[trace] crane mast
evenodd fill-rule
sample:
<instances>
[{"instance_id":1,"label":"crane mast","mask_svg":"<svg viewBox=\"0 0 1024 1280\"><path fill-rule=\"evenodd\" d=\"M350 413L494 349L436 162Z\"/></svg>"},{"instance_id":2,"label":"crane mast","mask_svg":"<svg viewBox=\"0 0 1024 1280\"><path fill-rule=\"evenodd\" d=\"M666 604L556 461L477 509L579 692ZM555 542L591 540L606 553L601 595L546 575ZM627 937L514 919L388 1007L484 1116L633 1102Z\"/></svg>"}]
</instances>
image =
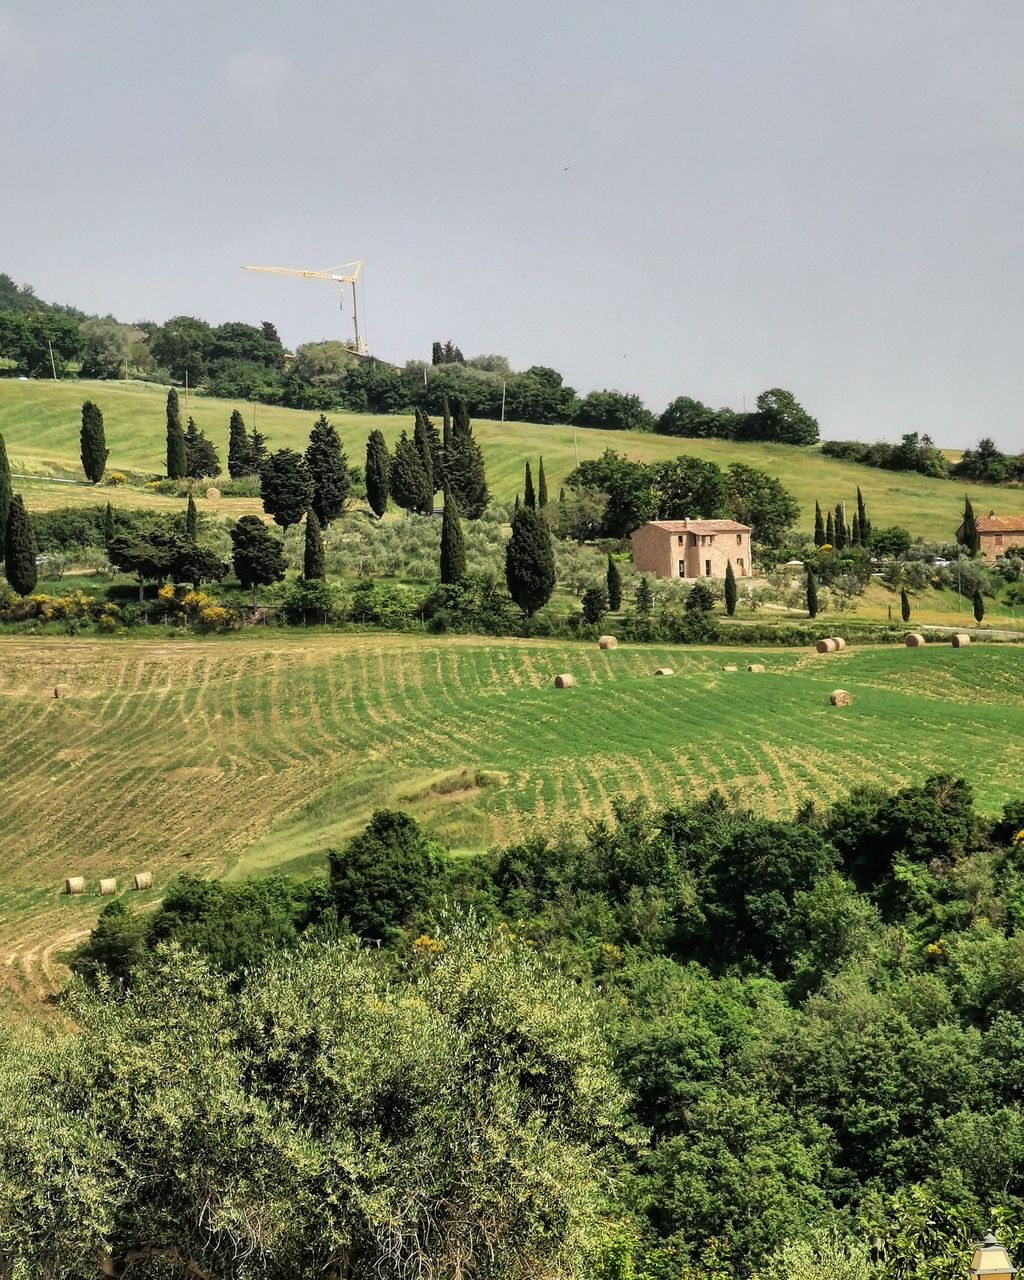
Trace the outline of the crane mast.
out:
<instances>
[{"instance_id":1,"label":"crane mast","mask_svg":"<svg viewBox=\"0 0 1024 1280\"><path fill-rule=\"evenodd\" d=\"M354 344L349 344L355 355L364 357L369 355L365 339L360 333L356 285L365 261L361 259L340 266L318 270L268 266L246 265L242 269L258 272L332 282L339 286L340 304L343 310L345 285L351 285L354 332Z\"/></svg>"}]
</instances>

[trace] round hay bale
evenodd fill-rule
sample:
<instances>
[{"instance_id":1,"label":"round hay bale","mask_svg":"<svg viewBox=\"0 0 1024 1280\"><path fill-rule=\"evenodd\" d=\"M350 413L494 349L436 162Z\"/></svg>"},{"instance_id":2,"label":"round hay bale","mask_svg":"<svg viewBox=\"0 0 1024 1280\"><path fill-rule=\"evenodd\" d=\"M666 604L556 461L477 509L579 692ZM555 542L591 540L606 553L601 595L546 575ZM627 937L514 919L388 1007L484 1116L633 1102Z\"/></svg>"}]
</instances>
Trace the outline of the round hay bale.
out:
<instances>
[{"instance_id":1,"label":"round hay bale","mask_svg":"<svg viewBox=\"0 0 1024 1280\"><path fill-rule=\"evenodd\" d=\"M725 672L735 672L739 669L736 664L728 664L723 666L722 670Z\"/></svg>"},{"instance_id":2,"label":"round hay bale","mask_svg":"<svg viewBox=\"0 0 1024 1280\"><path fill-rule=\"evenodd\" d=\"M221 493L218 488L211 486L206 491L205 498L211 503L218 503L221 497Z\"/></svg>"},{"instance_id":3,"label":"round hay bale","mask_svg":"<svg viewBox=\"0 0 1024 1280\"><path fill-rule=\"evenodd\" d=\"M71 692L71 685L64 683L60 683L55 686L53 692L53 698L58 699L69 696Z\"/></svg>"},{"instance_id":4,"label":"round hay bale","mask_svg":"<svg viewBox=\"0 0 1024 1280\"><path fill-rule=\"evenodd\" d=\"M659 668L654 672L655 676L664 677L674 675L674 669L665 667Z\"/></svg>"},{"instance_id":5,"label":"round hay bale","mask_svg":"<svg viewBox=\"0 0 1024 1280\"><path fill-rule=\"evenodd\" d=\"M141 891L152 889L153 878L151 873L147 872L142 872L134 874L134 890Z\"/></svg>"},{"instance_id":6,"label":"round hay bale","mask_svg":"<svg viewBox=\"0 0 1024 1280\"><path fill-rule=\"evenodd\" d=\"M830 654L837 651L837 646L835 640L831 638L824 638L818 640L816 644L816 650L818 654Z\"/></svg>"},{"instance_id":7,"label":"round hay bale","mask_svg":"<svg viewBox=\"0 0 1024 1280\"><path fill-rule=\"evenodd\" d=\"M575 680L572 674L566 673L560 673L555 676L554 681L554 687L560 689L571 688L575 686Z\"/></svg>"},{"instance_id":8,"label":"round hay bale","mask_svg":"<svg viewBox=\"0 0 1024 1280\"><path fill-rule=\"evenodd\" d=\"M617 637L608 635L599 637L599 648L603 650L612 650L617 648L618 642Z\"/></svg>"},{"instance_id":9,"label":"round hay bale","mask_svg":"<svg viewBox=\"0 0 1024 1280\"><path fill-rule=\"evenodd\" d=\"M117 882L115 878L102 878L99 883L99 894L102 896L110 896L116 894L117 890Z\"/></svg>"},{"instance_id":10,"label":"round hay bale","mask_svg":"<svg viewBox=\"0 0 1024 1280\"><path fill-rule=\"evenodd\" d=\"M64 892L68 895L79 895L84 893L85 885L85 878L80 876L66 878L64 884Z\"/></svg>"},{"instance_id":11,"label":"round hay bale","mask_svg":"<svg viewBox=\"0 0 1024 1280\"><path fill-rule=\"evenodd\" d=\"M832 706L839 707L846 707L852 705L853 699L850 693L841 689L835 689L830 695L830 701Z\"/></svg>"},{"instance_id":12,"label":"round hay bale","mask_svg":"<svg viewBox=\"0 0 1024 1280\"><path fill-rule=\"evenodd\" d=\"M969 647L971 644L971 636L965 633L957 633L952 636L952 647L959 648Z\"/></svg>"},{"instance_id":13,"label":"round hay bale","mask_svg":"<svg viewBox=\"0 0 1024 1280\"><path fill-rule=\"evenodd\" d=\"M919 633L911 633L906 635L904 642L906 646L911 648L922 647L925 645L925 637Z\"/></svg>"},{"instance_id":14,"label":"round hay bale","mask_svg":"<svg viewBox=\"0 0 1024 1280\"><path fill-rule=\"evenodd\" d=\"M838 652L845 650L846 646L846 642L844 638L840 637L832 637L834 643Z\"/></svg>"},{"instance_id":15,"label":"round hay bale","mask_svg":"<svg viewBox=\"0 0 1024 1280\"><path fill-rule=\"evenodd\" d=\"M762 664L748 664L747 671L751 673L765 673L765 666Z\"/></svg>"}]
</instances>

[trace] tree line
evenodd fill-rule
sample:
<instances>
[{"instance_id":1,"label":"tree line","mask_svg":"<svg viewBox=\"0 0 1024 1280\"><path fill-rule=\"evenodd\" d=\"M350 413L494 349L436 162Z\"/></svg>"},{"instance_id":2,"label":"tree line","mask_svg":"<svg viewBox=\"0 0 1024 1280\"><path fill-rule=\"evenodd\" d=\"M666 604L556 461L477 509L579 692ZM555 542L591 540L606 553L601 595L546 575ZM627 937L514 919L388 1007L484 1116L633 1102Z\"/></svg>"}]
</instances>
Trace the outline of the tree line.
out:
<instances>
[{"instance_id":1,"label":"tree line","mask_svg":"<svg viewBox=\"0 0 1024 1280\"><path fill-rule=\"evenodd\" d=\"M211 395L327 412L340 409L376 413L443 412L444 401L463 400L472 418L567 424L600 429L642 431L684 436L773 441L804 445L818 440L818 424L789 391L776 387L760 393L754 413L712 409L687 396L678 397L658 416L637 395L612 389L595 390L581 397L552 367L537 365L515 372L506 357L492 354L466 358L454 341L433 342L430 361L411 359L401 369L385 361L358 357L347 343L335 340L299 344L292 359L286 353L274 324L231 321L214 327L196 316L178 315L161 324L145 321L125 325L110 317L88 317L72 309L49 306L21 292L11 282L9 290L0 289L0 355L14 361L17 372L33 377L65 376L71 363L79 362L81 375L95 379L134 376L198 388Z\"/></svg>"},{"instance_id":2,"label":"tree line","mask_svg":"<svg viewBox=\"0 0 1024 1280\"><path fill-rule=\"evenodd\" d=\"M698 457L683 455L673 460L649 464L636 462L609 449L598 458L580 463L567 478L566 520L572 535L581 541L597 536L623 538L652 519L731 518L751 526L753 538L767 547L779 546L785 540L799 516L799 506L780 480L757 468L735 463L727 469Z\"/></svg>"},{"instance_id":3,"label":"tree line","mask_svg":"<svg viewBox=\"0 0 1024 1280\"><path fill-rule=\"evenodd\" d=\"M823 455L864 465L897 471L914 472L936 478L950 478L994 485L1024 482L1024 454L1014 455L1000 451L991 438L982 438L974 449L965 450L958 461L950 462L928 434L912 432L903 435L897 445L881 442L825 441L821 449Z\"/></svg>"}]
</instances>

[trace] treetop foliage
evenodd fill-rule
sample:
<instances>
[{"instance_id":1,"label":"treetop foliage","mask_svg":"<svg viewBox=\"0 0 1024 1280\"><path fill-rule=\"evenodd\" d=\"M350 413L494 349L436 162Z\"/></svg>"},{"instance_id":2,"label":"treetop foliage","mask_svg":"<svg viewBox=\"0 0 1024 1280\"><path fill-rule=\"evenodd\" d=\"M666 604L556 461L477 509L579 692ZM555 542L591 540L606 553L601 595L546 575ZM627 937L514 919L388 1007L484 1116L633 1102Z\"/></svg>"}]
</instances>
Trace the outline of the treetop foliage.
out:
<instances>
[{"instance_id":1,"label":"treetop foliage","mask_svg":"<svg viewBox=\"0 0 1024 1280\"><path fill-rule=\"evenodd\" d=\"M67 1006L77 1028L39 1049L11 1041L0 1042L0 1241L6 1261L72 1278L131 1270L153 1277L187 1269L190 1274L289 1280L296 1275L446 1277L465 1267L479 1274L519 1277L578 1270L601 1237L604 1187L598 1160L622 1122L622 1100L591 1000L520 946L468 923L453 922L440 936L419 943L401 969L348 941L309 943L267 954L257 983L243 984L175 944L161 944L145 968L146 978L115 1000L79 987ZM174 892L164 920L180 933L209 938L218 903L243 908L270 930L289 893L278 881L257 896L194 881Z\"/></svg>"},{"instance_id":2,"label":"treetop foliage","mask_svg":"<svg viewBox=\"0 0 1024 1280\"><path fill-rule=\"evenodd\" d=\"M186 1021L181 1104L215 1068L229 1100L243 1077L266 1099L275 1122L290 1123L290 1096L301 1098L308 1139L318 1144L351 1118L367 1143L377 1143L382 1113L370 1101L380 1072L393 1091L400 1074L433 1108L431 1122L406 1091L392 1094L391 1121L401 1129L403 1170L376 1145L378 1190L408 1188L409 1144L456 1142L470 1096L486 1108L495 1071L516 1102L517 1134L534 1105L575 1152L556 1199L596 1249L595 1275L626 1260L638 1276L724 1276L775 1275L809 1255L838 1259L839 1275L880 1280L958 1274L978 1226L1008 1226L1011 1247L1022 1215L1020 1085L1024 1011L1018 991L1024 900L1024 800L993 821L980 817L965 782L942 774L896 791L865 784L824 811L808 806L791 820L766 819L717 795L655 813L636 802L581 830L541 833L473 858L451 858L406 814L379 810L361 835L329 855L330 881L259 880L230 886L182 878L154 914L110 905L74 964L97 995L75 995L88 1053L122 1065L111 1075L74 1076L43 1138L57 1147L42 1167L49 1194L88 1196L89 1182L56 1175L75 1133L135 1133L120 1161L79 1147L81 1168L107 1185L135 1160L150 1111L125 1102L122 1079L145 1101L139 1070L166 1070L178 1012ZM200 1159L218 1186L236 1187L244 1165L260 1197L285 1168L294 1195L306 1164L271 1159L264 1139L242 1152L232 1100L216 1125L204 1107L171 1152L176 1181L155 1213L179 1233ZM386 1051L376 1029L391 1007L391 992L415 1020L443 1009L472 1041L474 1060L444 1056L451 1084L440 1089L429 1064L448 1032L414 1020ZM584 1167L604 1175L603 1228L595 1230ZM550 1175L547 1139L514 1177ZM348 927L382 946L371 954L337 939ZM559 1218L546 1247L581 1238ZM332 1239L330 1212L323 1228L307 1225L307 1242ZM177 1105L178 1089L159 1092L160 1115ZM423 990L451 962L451 987ZM179 948L199 950L208 968L194 969ZM24 1082L38 1080L38 1066L21 1065ZM223 1159L213 1159L213 1141L227 1143ZM610 1105L596 1111L599 1081ZM315 1065L334 1062L329 1082ZM167 962L178 972L169 995Z\"/></svg>"},{"instance_id":3,"label":"treetop foliage","mask_svg":"<svg viewBox=\"0 0 1024 1280\"><path fill-rule=\"evenodd\" d=\"M754 539L769 547L782 543L800 514L798 505L779 480L744 464L733 464L727 471L712 462L685 454L673 460L650 464L639 463L608 449L597 459L584 461L568 476L568 484L578 493L593 491L606 495L606 503L596 534L621 538L652 519L713 518L732 518L752 526Z\"/></svg>"}]
</instances>

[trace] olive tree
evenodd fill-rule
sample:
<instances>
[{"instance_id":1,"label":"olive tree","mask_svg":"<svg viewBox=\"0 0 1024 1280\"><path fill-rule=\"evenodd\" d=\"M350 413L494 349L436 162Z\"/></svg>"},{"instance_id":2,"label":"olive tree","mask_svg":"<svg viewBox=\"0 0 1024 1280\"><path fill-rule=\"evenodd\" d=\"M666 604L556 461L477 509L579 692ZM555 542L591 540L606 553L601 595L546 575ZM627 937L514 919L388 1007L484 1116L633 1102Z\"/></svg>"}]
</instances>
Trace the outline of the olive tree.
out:
<instances>
[{"instance_id":1,"label":"olive tree","mask_svg":"<svg viewBox=\"0 0 1024 1280\"><path fill-rule=\"evenodd\" d=\"M128 1274L153 1280L170 1274L231 1280L430 1278L463 1274L514 1279L578 1271L604 1234L604 1152L620 1125L623 1104L589 997L518 943L457 920L416 943L405 966L349 941L309 943L282 953L239 985L174 947L160 948L138 979L123 990L73 988L67 1009L78 1025L43 1045L0 1050L0 1275L30 1274L71 1280Z\"/></svg>"}]
</instances>

